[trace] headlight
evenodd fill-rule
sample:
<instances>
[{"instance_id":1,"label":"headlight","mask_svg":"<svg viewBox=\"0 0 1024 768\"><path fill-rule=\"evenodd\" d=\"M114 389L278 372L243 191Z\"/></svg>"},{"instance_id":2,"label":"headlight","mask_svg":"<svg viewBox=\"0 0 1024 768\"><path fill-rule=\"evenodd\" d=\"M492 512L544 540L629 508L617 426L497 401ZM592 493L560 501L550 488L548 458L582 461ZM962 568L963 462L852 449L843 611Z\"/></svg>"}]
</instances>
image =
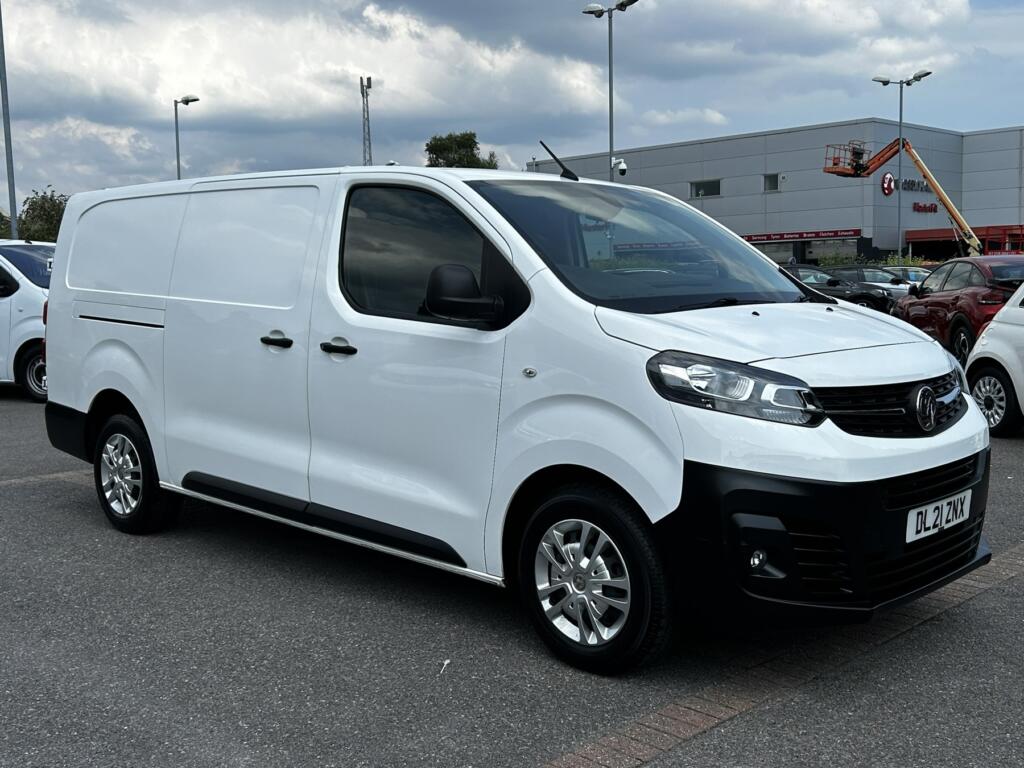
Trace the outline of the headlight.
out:
<instances>
[{"instance_id":1,"label":"headlight","mask_svg":"<svg viewBox=\"0 0 1024 768\"><path fill-rule=\"evenodd\" d=\"M883 287L882 291L884 295L888 298L891 298L893 294L891 290L889 289L884 289Z\"/></svg>"},{"instance_id":2,"label":"headlight","mask_svg":"<svg viewBox=\"0 0 1024 768\"><path fill-rule=\"evenodd\" d=\"M682 404L775 422L813 427L824 421L824 415L808 385L798 379L748 365L674 351L667 351L655 355L647 364L648 375L655 389L665 398Z\"/></svg>"},{"instance_id":3,"label":"headlight","mask_svg":"<svg viewBox=\"0 0 1024 768\"><path fill-rule=\"evenodd\" d=\"M959 384L964 394L969 394L969 387L965 373L960 363L950 352L946 351L947 357L952 367L954 372L956 372Z\"/></svg>"}]
</instances>

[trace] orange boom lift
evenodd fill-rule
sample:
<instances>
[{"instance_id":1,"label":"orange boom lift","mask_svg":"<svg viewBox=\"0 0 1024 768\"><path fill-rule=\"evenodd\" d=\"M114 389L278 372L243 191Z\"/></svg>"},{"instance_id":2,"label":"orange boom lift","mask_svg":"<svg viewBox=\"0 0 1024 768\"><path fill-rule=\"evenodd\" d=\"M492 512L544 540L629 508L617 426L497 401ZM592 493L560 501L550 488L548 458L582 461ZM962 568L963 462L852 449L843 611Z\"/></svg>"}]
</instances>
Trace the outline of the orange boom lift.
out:
<instances>
[{"instance_id":1,"label":"orange boom lift","mask_svg":"<svg viewBox=\"0 0 1024 768\"><path fill-rule=\"evenodd\" d=\"M839 176L859 178L869 176L894 157L899 150L899 139L895 139L873 156L862 141L852 141L846 144L835 144L826 146L826 162L824 172ZM983 245L952 201L907 139L903 139L903 148L929 185L947 213L958 241L967 256L982 256Z\"/></svg>"}]
</instances>

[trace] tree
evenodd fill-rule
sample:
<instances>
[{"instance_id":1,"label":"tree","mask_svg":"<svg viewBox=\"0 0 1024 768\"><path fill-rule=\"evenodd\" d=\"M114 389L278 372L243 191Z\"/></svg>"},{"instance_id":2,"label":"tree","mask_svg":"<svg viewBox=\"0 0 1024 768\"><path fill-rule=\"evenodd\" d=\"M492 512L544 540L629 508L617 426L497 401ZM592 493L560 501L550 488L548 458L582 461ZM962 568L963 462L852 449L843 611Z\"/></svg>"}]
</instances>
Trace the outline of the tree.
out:
<instances>
[{"instance_id":1,"label":"tree","mask_svg":"<svg viewBox=\"0 0 1024 768\"><path fill-rule=\"evenodd\" d=\"M446 167L483 168L498 169L498 162L495 154L492 150L485 159L480 154L479 143L475 132L471 131L457 133L451 133L444 135L434 135L425 145L428 167Z\"/></svg>"},{"instance_id":2,"label":"tree","mask_svg":"<svg viewBox=\"0 0 1024 768\"><path fill-rule=\"evenodd\" d=\"M67 202L69 196L57 193L49 184L43 191L33 190L31 195L24 200L18 218L19 238L36 241L55 242ZM11 237L9 217L0 213L0 237L7 238Z\"/></svg>"}]
</instances>

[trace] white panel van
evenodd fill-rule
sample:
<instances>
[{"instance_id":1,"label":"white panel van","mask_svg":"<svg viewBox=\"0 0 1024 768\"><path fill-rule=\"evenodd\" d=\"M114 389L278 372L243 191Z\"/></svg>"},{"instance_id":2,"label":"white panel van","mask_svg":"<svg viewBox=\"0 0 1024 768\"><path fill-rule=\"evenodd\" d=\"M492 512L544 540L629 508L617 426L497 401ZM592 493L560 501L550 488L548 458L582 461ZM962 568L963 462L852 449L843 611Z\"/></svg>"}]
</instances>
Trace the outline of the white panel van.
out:
<instances>
[{"instance_id":1,"label":"white panel van","mask_svg":"<svg viewBox=\"0 0 1024 768\"><path fill-rule=\"evenodd\" d=\"M45 401L47 397L44 340L44 310L50 278L54 244L36 241L12 240L0 240L0 382L17 382L28 397L39 402Z\"/></svg>"},{"instance_id":2,"label":"white panel van","mask_svg":"<svg viewBox=\"0 0 1024 768\"><path fill-rule=\"evenodd\" d=\"M988 431L959 366L935 341L895 319L823 296L790 277L752 247L695 209L665 194L624 185L504 172L394 167L326 170L181 181L75 195L68 204L56 250L47 329L49 377L48 430L52 444L92 463L100 505L116 529L143 534L167 524L180 497L194 497L518 590L541 637L559 656L588 669L611 671L641 663L666 645L684 600L718 585L748 605L860 617L935 588L990 560L982 533L989 474Z\"/></svg>"}]
</instances>

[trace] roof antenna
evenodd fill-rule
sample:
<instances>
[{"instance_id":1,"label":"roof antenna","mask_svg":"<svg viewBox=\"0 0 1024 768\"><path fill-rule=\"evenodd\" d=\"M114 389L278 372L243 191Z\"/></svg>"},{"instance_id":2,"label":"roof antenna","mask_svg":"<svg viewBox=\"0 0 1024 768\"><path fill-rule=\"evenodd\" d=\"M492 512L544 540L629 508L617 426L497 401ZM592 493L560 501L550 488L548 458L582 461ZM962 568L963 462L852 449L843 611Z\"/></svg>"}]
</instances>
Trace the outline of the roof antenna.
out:
<instances>
[{"instance_id":1,"label":"roof antenna","mask_svg":"<svg viewBox=\"0 0 1024 768\"><path fill-rule=\"evenodd\" d=\"M564 164L545 143L542 139L540 144L557 164L561 168L561 172L560 176L577 182L580 178Z\"/></svg>"}]
</instances>

